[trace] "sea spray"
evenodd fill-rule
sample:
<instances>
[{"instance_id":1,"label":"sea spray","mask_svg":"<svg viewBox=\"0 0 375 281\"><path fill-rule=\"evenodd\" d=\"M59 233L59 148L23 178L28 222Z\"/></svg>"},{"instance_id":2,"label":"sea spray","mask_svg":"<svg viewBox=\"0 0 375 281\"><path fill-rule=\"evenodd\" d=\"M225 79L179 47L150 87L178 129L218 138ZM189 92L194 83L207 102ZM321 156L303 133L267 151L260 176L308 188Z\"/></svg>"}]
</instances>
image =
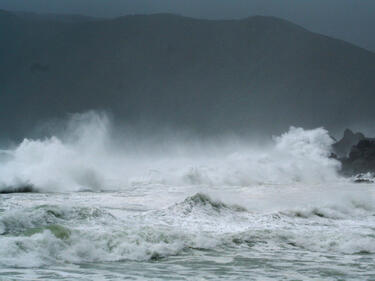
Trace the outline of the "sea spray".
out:
<instances>
[{"instance_id":1,"label":"sea spray","mask_svg":"<svg viewBox=\"0 0 375 281\"><path fill-rule=\"evenodd\" d=\"M133 150L129 144L134 136L128 136L121 140L114 141L110 123L106 115L91 112L72 116L58 135L36 140L26 139L13 149L7 149L5 153L0 154L0 191L21 190L26 187L35 191L55 192L119 190L141 186L157 184L170 185L247 186L265 184L296 183L294 182L319 183L338 180L339 161L329 158L332 141L327 131L321 128L310 130L291 127L288 132L274 139L272 144L264 147L255 147L245 141L237 142L221 142L221 146L214 149L204 142L198 147L175 139L173 144L166 148L150 140L144 143L142 149Z\"/></svg>"}]
</instances>

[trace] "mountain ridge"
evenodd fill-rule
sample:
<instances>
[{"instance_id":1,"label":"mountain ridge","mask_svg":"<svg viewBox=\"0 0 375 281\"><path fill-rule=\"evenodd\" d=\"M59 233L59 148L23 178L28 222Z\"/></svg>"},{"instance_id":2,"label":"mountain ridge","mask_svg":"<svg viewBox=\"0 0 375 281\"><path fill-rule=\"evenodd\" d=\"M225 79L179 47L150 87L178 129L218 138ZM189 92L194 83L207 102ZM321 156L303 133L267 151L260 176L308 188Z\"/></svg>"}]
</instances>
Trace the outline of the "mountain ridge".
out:
<instances>
[{"instance_id":1,"label":"mountain ridge","mask_svg":"<svg viewBox=\"0 0 375 281\"><path fill-rule=\"evenodd\" d=\"M46 23L29 19L12 18L7 20L0 13L0 30L4 35L6 44L0 47L0 59L4 60L0 68L0 91L6 94L0 97L0 129L10 135L16 135L40 121L73 112L95 109L109 110L120 120L136 123L143 120L174 127L189 128L204 132L233 131L237 132L254 131L279 132L291 125L308 127L323 126L331 129L351 126L350 122L359 123L371 120L375 117L370 106L375 86L375 54L346 42L311 32L291 22L271 17L255 16L240 20L202 20L168 14L136 15L110 19L68 23L56 20ZM23 112L23 120L16 112Z\"/></svg>"}]
</instances>

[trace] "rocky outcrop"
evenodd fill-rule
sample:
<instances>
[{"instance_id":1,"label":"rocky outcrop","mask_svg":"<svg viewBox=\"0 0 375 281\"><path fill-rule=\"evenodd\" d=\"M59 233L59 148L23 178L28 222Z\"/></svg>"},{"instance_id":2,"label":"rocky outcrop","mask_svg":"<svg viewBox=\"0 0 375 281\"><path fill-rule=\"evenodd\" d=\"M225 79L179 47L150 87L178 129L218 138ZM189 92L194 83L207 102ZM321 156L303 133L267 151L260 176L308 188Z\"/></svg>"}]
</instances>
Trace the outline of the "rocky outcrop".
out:
<instances>
[{"instance_id":1,"label":"rocky outcrop","mask_svg":"<svg viewBox=\"0 0 375 281\"><path fill-rule=\"evenodd\" d=\"M347 176L353 176L355 182L369 182L369 178L373 179L372 178L375 173L375 138L367 138L364 134L360 133L353 133L350 129L346 129L343 138L332 145L333 152L331 157L336 159L341 162L342 166L341 173Z\"/></svg>"},{"instance_id":2,"label":"rocky outcrop","mask_svg":"<svg viewBox=\"0 0 375 281\"><path fill-rule=\"evenodd\" d=\"M4 187L0 186L0 194L21 193L28 193L36 191L32 185L21 185L19 186L14 186Z\"/></svg>"},{"instance_id":3,"label":"rocky outcrop","mask_svg":"<svg viewBox=\"0 0 375 281\"><path fill-rule=\"evenodd\" d=\"M333 152L340 158L347 157L349 154L353 146L358 144L361 140L365 139L365 138L364 134L357 132L359 133L354 133L349 129L344 130L344 135L342 139L337 142L333 145Z\"/></svg>"},{"instance_id":4,"label":"rocky outcrop","mask_svg":"<svg viewBox=\"0 0 375 281\"><path fill-rule=\"evenodd\" d=\"M375 172L375 139L366 138L362 140L357 144L352 147L348 157L340 159L342 164L342 172L345 174L349 174L353 175L363 173Z\"/></svg>"}]
</instances>

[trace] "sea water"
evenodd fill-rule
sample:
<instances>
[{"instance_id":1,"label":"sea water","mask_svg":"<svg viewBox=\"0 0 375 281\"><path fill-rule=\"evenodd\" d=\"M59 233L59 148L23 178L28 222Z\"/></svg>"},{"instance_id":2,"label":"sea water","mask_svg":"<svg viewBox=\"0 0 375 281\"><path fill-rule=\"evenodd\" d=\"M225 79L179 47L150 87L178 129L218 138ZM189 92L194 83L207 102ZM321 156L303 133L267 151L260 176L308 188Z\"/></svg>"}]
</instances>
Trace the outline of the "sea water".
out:
<instances>
[{"instance_id":1,"label":"sea water","mask_svg":"<svg viewBox=\"0 0 375 281\"><path fill-rule=\"evenodd\" d=\"M0 195L0 280L375 280L375 185L371 183L357 184L339 175L340 163L329 157L332 139L325 129L305 130L293 127L284 134L263 145L254 145L232 140L190 143L174 140L164 146L156 144L151 140L136 142L113 142L106 116L89 113L77 117L66 126L63 134L42 139L26 139L18 145L4 148L0 154L0 191L8 192ZM8 193L23 190L28 193Z\"/></svg>"}]
</instances>

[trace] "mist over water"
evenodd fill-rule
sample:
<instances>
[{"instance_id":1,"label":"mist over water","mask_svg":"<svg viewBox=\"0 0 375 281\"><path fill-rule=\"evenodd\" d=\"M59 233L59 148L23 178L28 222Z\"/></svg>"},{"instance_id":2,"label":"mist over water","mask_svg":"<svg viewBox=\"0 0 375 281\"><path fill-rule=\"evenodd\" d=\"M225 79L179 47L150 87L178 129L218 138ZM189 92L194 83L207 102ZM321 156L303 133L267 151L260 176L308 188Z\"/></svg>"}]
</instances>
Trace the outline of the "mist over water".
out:
<instances>
[{"instance_id":1,"label":"mist over water","mask_svg":"<svg viewBox=\"0 0 375 281\"><path fill-rule=\"evenodd\" d=\"M307 130L291 127L289 131L262 146L255 146L242 140L231 138L219 140L199 140L191 138L189 143L180 138L171 136L141 138L136 136L115 134L108 117L103 113L90 112L82 114L76 114L62 126L63 128L57 135L41 139L26 139L14 148L2 151L0 161L0 189L7 189L31 186L35 191L52 192L116 190L126 189L138 185L162 184L169 185L213 185L246 186L257 184L317 183L337 181L339 164L336 160L328 158L333 141L324 129Z\"/></svg>"},{"instance_id":2,"label":"mist over water","mask_svg":"<svg viewBox=\"0 0 375 281\"><path fill-rule=\"evenodd\" d=\"M112 280L375 280L375 174L370 172L350 177L345 175L359 171L369 172L374 169L373 140L347 130L339 143L334 140L346 127L373 136L375 69L375 54L340 40L317 34L286 20L267 16L257 16L233 20L196 19L170 14L134 15L111 19L55 14L43 15L0 10L0 107L0 220L0 280ZM54 119L68 112L78 112L65 119ZM201 12L203 3L196 1ZM272 131L276 136L264 136ZM3 144L17 139L15 143ZM104 112L89 109L109 110Z\"/></svg>"},{"instance_id":3,"label":"mist over water","mask_svg":"<svg viewBox=\"0 0 375 281\"><path fill-rule=\"evenodd\" d=\"M375 277L374 257L375 253L375 207L374 184L355 184L339 175L340 163L329 157L333 140L324 128L309 130L292 127L285 133L261 144L231 136L203 140L188 134L138 135L131 130L122 132L114 126L105 113L90 112L72 115L70 119L54 128L52 136L39 139L26 139L12 147L4 147L0 153L0 192L23 191L27 186L32 193L1 194L0 207L0 277L19 280L41 279L84 280L164 280L168 278L184 280L223 280L276 279L295 280L316 279L337 280L337 275L346 280L370 279Z\"/></svg>"}]
</instances>

